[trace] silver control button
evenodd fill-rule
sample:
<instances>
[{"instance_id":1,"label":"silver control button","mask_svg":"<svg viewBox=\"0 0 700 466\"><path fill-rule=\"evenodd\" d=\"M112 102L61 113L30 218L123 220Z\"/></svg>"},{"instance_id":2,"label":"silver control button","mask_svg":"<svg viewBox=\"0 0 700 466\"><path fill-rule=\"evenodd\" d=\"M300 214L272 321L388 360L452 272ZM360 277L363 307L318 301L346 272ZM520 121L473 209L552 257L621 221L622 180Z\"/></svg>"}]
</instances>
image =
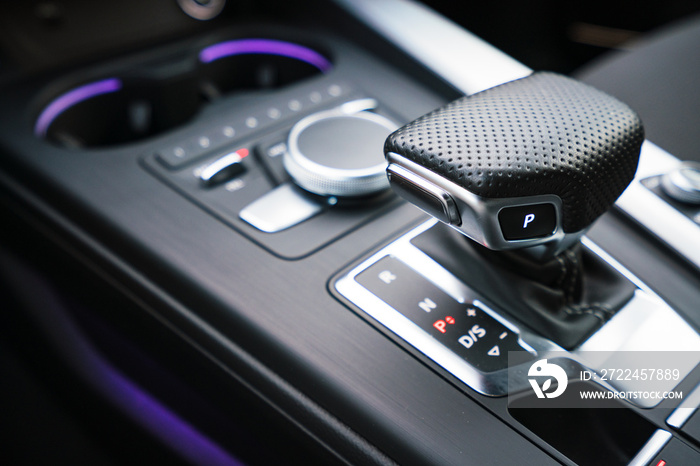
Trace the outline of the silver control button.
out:
<instances>
[{"instance_id":1,"label":"silver control button","mask_svg":"<svg viewBox=\"0 0 700 466\"><path fill-rule=\"evenodd\" d=\"M666 194L678 201L691 204L700 204L700 164L692 162L685 162L672 171L664 175L661 179L661 186Z\"/></svg>"},{"instance_id":2,"label":"silver control button","mask_svg":"<svg viewBox=\"0 0 700 466\"><path fill-rule=\"evenodd\" d=\"M209 187L227 180L244 172L245 168L241 163L242 159L248 155L248 149L240 149L222 157L211 163L202 169L199 174L199 178L202 185Z\"/></svg>"},{"instance_id":3,"label":"silver control button","mask_svg":"<svg viewBox=\"0 0 700 466\"><path fill-rule=\"evenodd\" d=\"M254 227L266 233L275 233L292 227L314 216L322 211L324 207L321 203L314 202L297 191L299 190L290 184L283 184L247 206L239 212L239 217Z\"/></svg>"},{"instance_id":4,"label":"silver control button","mask_svg":"<svg viewBox=\"0 0 700 466\"><path fill-rule=\"evenodd\" d=\"M461 219L455 202L451 195L444 190L404 168L395 164L390 164L387 168L387 174L391 185L394 191L407 200L444 223L455 225L461 225Z\"/></svg>"}]
</instances>

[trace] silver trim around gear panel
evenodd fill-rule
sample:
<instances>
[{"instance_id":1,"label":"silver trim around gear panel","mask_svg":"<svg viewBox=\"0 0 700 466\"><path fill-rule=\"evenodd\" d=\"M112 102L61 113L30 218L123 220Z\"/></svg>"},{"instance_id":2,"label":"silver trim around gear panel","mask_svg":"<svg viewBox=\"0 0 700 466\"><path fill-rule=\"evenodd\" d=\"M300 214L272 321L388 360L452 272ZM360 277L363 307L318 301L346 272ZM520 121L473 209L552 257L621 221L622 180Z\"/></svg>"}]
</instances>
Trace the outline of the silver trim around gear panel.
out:
<instances>
[{"instance_id":1,"label":"silver trim around gear panel","mask_svg":"<svg viewBox=\"0 0 700 466\"><path fill-rule=\"evenodd\" d=\"M392 256L398 259L460 303L466 303L466 297L475 293L440 265L410 243L412 239L435 225L437 220L430 220L398 239L364 261L334 283L336 290L360 309L467 385L479 393L491 396L502 396L508 394L508 376L507 369L489 373L482 373L399 312L354 280L359 274L384 257ZM480 301L479 308L509 329L519 335L519 343L523 350L535 355L552 351L564 351L559 347L541 337L522 330Z\"/></svg>"},{"instance_id":2,"label":"silver trim around gear panel","mask_svg":"<svg viewBox=\"0 0 700 466\"><path fill-rule=\"evenodd\" d=\"M694 389L673 412L667 419L666 423L670 426L680 429L697 410L700 405L700 386Z\"/></svg>"},{"instance_id":3,"label":"silver trim around gear panel","mask_svg":"<svg viewBox=\"0 0 700 466\"><path fill-rule=\"evenodd\" d=\"M657 456L671 439L673 437L671 433L658 428L637 454L628 464L628 466L647 466L652 459Z\"/></svg>"},{"instance_id":4,"label":"silver trim around gear panel","mask_svg":"<svg viewBox=\"0 0 700 466\"><path fill-rule=\"evenodd\" d=\"M515 324L481 301L479 307L506 327L519 335L519 343L524 349L539 358L558 357L564 352L570 360L584 368L600 373L617 356L616 362L629 362L625 357L628 352L649 351L661 352L678 351L695 352L696 358L687 360L682 369L681 381L700 361L700 336L657 295L629 271L587 238L583 238L582 244L631 281L638 288L633 297L609 322L604 325L575 351L567 352L558 345ZM528 372L517 366L489 373L481 372L355 280L358 275L383 258L389 256L398 259L458 302L465 303L468 296L478 296L478 290L473 290L420 250L411 244L411 240L435 225L438 221L433 219L412 230L363 261L335 282L336 290L361 310L478 393L491 396L504 396L512 389L527 388L527 381L522 374ZM610 391L623 391L639 389L633 384L612 382L608 383L598 382ZM650 408L662 400L629 400L641 407ZM668 391L674 387L665 387Z\"/></svg>"}]
</instances>

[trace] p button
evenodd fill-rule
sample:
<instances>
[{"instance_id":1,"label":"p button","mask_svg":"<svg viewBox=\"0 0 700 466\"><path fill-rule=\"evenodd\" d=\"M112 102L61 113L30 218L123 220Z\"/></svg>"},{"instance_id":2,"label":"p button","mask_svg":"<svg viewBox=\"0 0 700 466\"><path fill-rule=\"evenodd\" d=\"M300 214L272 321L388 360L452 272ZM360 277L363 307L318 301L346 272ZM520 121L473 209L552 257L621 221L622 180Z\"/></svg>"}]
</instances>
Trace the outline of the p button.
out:
<instances>
[{"instance_id":1,"label":"p button","mask_svg":"<svg viewBox=\"0 0 700 466\"><path fill-rule=\"evenodd\" d=\"M550 203L536 204L502 208L498 214L498 219L503 235L506 240L516 240L529 239L548 236L555 232L556 226L556 210L554 205Z\"/></svg>"}]
</instances>

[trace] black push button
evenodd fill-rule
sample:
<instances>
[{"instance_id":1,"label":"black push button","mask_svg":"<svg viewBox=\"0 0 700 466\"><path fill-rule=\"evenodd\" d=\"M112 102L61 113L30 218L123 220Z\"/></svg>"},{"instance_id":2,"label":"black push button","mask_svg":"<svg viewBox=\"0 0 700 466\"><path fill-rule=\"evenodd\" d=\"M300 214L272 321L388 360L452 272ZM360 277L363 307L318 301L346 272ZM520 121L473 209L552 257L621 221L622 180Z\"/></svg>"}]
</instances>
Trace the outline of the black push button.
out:
<instances>
[{"instance_id":1,"label":"black push button","mask_svg":"<svg viewBox=\"0 0 700 466\"><path fill-rule=\"evenodd\" d=\"M159 150L156 154L157 160L165 167L172 170L178 169L203 155L204 151L188 142L183 142L185 143L175 145Z\"/></svg>"},{"instance_id":2,"label":"black push button","mask_svg":"<svg viewBox=\"0 0 700 466\"><path fill-rule=\"evenodd\" d=\"M523 206L507 207L502 209L498 215L499 222L503 235L506 240L516 240L529 239L548 236L555 232L556 226L556 211L554 205L549 203L543 203Z\"/></svg>"},{"instance_id":3,"label":"black push button","mask_svg":"<svg viewBox=\"0 0 700 466\"><path fill-rule=\"evenodd\" d=\"M290 179L289 175L285 168L283 163L284 155L287 151L287 143L282 139L286 136L286 132L285 135L277 135L264 141L255 148L256 152L259 159L275 183L282 184Z\"/></svg>"}]
</instances>

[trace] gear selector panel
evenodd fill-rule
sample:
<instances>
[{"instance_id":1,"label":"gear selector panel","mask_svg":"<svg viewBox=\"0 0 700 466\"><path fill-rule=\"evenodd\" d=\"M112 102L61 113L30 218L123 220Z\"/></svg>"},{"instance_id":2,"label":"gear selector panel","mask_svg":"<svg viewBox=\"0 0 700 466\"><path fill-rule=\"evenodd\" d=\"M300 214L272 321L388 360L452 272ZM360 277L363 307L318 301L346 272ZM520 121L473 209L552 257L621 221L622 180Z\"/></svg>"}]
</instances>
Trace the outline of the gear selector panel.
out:
<instances>
[{"instance_id":1,"label":"gear selector panel","mask_svg":"<svg viewBox=\"0 0 700 466\"><path fill-rule=\"evenodd\" d=\"M509 356L516 352L520 363L534 360L539 353L560 349L545 339L519 328L507 319L478 293L463 283L431 258L412 245L411 241L432 227L436 222L430 221L416 228L358 265L335 282L335 289L344 297L420 352L478 392L493 396L506 395L508 387Z\"/></svg>"},{"instance_id":2,"label":"gear selector panel","mask_svg":"<svg viewBox=\"0 0 700 466\"><path fill-rule=\"evenodd\" d=\"M535 360L551 357L565 358L580 369L601 373L609 359L596 356L619 342L622 331L634 345L625 345L624 351L680 351L678 342L682 341L694 348L700 347L700 336L664 302L628 271L586 237L583 242L586 250L613 266L640 286L611 322L597 331L576 348L568 349L537 331L511 309L480 288L479 284L455 272L443 257L437 257L424 248L424 240L434 238L435 228L450 232L433 219L418 226L341 273L330 283L334 294L361 315L389 332L399 344L408 346L481 395L502 396L529 388L527 379L522 377ZM640 400L632 403L649 408L659 402ZM465 256L468 266L487 275L478 265ZM666 337L658 333L663 326L670 328ZM614 382L612 386L619 390L627 388ZM694 368L698 361L692 360L687 369ZM688 376L687 370L680 378Z\"/></svg>"},{"instance_id":3,"label":"gear selector panel","mask_svg":"<svg viewBox=\"0 0 700 466\"><path fill-rule=\"evenodd\" d=\"M469 363L482 372L493 372L507 367L508 351L522 351L523 347L518 342L518 335L486 312L483 305L477 300L470 302L459 302L393 256L385 256L358 275L355 280L385 302L400 312L411 321L455 353L461 356Z\"/></svg>"}]
</instances>

